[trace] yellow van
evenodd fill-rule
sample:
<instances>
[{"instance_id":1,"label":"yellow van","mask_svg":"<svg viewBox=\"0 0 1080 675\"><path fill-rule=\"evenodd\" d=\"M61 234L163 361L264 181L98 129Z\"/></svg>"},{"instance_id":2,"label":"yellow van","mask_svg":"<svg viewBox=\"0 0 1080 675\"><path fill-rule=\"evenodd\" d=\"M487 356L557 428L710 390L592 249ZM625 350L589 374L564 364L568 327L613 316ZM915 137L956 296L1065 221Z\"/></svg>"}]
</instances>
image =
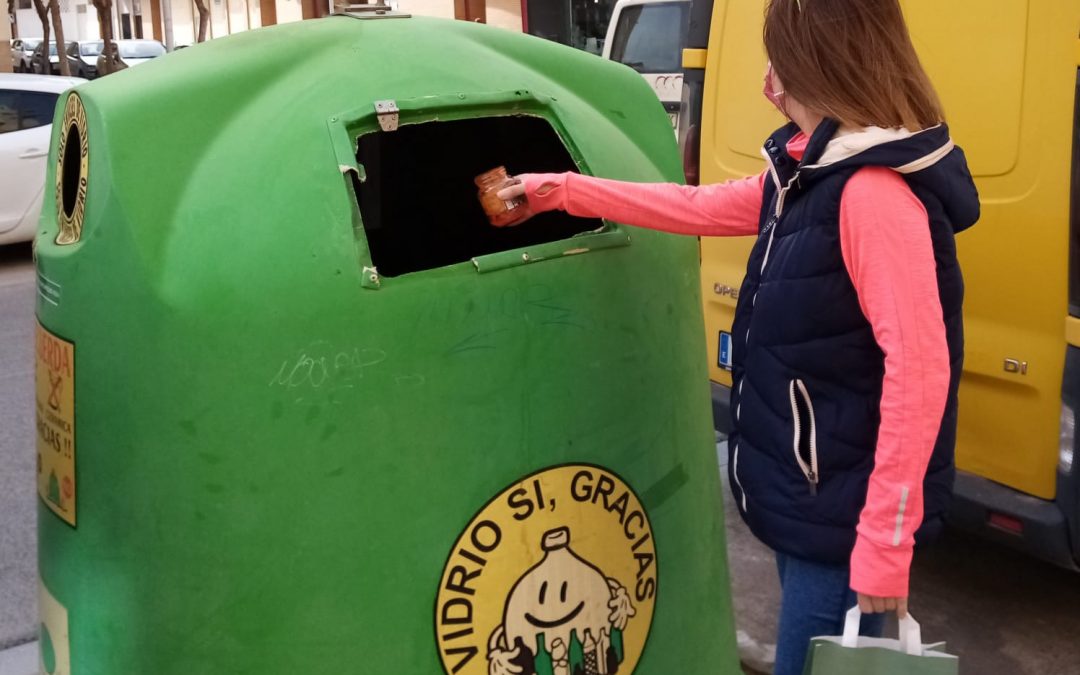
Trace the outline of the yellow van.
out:
<instances>
[{"instance_id":1,"label":"yellow van","mask_svg":"<svg viewBox=\"0 0 1080 675\"><path fill-rule=\"evenodd\" d=\"M978 225L957 238L967 289L965 306L966 358L961 388L954 509L951 522L1063 566L1080 570L1080 466L1076 465L1075 411L1080 402L1080 199L1080 127L1076 104L1080 93L1080 0L901 0L915 45L943 100L954 138L965 150L981 196L982 217ZM766 58L762 45L764 0L692 0L689 47L684 53L683 147L688 180L712 183L763 171L760 143L784 121L761 94ZM718 429L729 423L726 403L730 381L727 340L752 240L702 239L701 272Z\"/></svg>"}]
</instances>

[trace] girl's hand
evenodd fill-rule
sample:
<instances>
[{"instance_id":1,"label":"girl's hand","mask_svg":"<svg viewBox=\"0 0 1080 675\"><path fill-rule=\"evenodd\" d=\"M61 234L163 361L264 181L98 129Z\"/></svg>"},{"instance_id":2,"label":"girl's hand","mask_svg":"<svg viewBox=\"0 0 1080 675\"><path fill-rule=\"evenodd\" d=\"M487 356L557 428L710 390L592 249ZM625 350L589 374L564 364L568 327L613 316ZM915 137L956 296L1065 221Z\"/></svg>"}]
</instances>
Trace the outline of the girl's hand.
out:
<instances>
[{"instance_id":1,"label":"girl's hand","mask_svg":"<svg viewBox=\"0 0 1080 675\"><path fill-rule=\"evenodd\" d=\"M863 613L882 613L888 611L896 611L898 618L903 618L907 615L908 603L908 597L891 597L891 598L872 596L858 593L858 606Z\"/></svg>"},{"instance_id":2,"label":"girl's hand","mask_svg":"<svg viewBox=\"0 0 1080 675\"><path fill-rule=\"evenodd\" d=\"M497 192L497 197L504 201L510 201L525 196L526 190L524 183L520 180L516 178L512 178L513 183Z\"/></svg>"}]
</instances>

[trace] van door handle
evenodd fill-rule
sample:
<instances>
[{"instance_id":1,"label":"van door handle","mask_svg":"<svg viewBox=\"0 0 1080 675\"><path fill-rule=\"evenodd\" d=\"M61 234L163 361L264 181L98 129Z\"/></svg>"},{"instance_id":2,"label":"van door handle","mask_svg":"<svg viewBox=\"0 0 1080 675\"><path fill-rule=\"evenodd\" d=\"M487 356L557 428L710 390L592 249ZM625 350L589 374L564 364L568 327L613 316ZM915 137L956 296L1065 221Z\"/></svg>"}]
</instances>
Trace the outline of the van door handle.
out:
<instances>
[{"instance_id":1,"label":"van door handle","mask_svg":"<svg viewBox=\"0 0 1080 675\"><path fill-rule=\"evenodd\" d=\"M42 150L35 148L31 148L19 155L19 159L33 159L43 157L48 154L48 150Z\"/></svg>"}]
</instances>

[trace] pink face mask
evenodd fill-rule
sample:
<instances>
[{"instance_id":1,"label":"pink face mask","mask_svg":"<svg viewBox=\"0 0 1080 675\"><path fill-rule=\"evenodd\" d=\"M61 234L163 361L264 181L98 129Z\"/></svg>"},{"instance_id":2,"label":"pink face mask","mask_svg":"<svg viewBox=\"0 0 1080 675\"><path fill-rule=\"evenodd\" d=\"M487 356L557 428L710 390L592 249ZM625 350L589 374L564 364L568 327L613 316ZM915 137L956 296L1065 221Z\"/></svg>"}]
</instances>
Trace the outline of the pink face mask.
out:
<instances>
[{"instance_id":1,"label":"pink face mask","mask_svg":"<svg viewBox=\"0 0 1080 675\"><path fill-rule=\"evenodd\" d=\"M775 73L770 61L764 79L764 83L763 94L786 118L791 119L787 112L783 101L783 97L785 93L783 90L776 91L773 87L773 82Z\"/></svg>"}]
</instances>

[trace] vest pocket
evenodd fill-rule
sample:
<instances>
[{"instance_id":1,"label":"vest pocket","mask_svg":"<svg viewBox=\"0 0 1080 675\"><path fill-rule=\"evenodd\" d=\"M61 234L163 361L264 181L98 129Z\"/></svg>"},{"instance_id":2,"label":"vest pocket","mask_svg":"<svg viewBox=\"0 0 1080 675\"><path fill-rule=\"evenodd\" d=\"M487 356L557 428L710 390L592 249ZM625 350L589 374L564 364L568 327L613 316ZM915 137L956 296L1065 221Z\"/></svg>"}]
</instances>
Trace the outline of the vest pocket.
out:
<instances>
[{"instance_id":1,"label":"vest pocket","mask_svg":"<svg viewBox=\"0 0 1080 675\"><path fill-rule=\"evenodd\" d=\"M797 463L808 482L811 495L816 496L819 479L816 437L816 425L812 401L805 383L800 379L795 379L790 382L789 391L794 430L793 437L793 453Z\"/></svg>"}]
</instances>

